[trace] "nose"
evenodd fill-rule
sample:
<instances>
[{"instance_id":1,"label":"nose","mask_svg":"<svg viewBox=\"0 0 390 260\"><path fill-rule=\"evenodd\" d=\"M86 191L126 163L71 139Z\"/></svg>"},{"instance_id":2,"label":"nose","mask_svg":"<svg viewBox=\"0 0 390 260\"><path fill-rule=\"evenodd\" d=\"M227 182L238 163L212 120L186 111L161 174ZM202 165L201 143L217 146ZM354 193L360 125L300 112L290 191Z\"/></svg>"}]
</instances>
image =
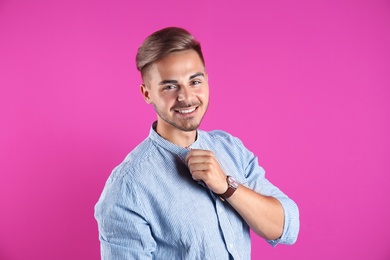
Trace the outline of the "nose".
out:
<instances>
[{"instance_id":1,"label":"nose","mask_svg":"<svg viewBox=\"0 0 390 260\"><path fill-rule=\"evenodd\" d=\"M182 87L179 92L178 95L177 100L180 102L182 102L190 100L192 95L191 90L187 87Z\"/></svg>"}]
</instances>

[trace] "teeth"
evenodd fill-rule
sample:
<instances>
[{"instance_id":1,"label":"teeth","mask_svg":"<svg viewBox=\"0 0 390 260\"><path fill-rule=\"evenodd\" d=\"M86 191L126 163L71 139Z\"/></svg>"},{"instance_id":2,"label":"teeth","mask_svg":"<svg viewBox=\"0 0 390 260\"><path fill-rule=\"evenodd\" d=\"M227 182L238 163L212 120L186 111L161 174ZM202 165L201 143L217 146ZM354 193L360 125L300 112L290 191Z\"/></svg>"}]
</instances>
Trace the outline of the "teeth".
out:
<instances>
[{"instance_id":1,"label":"teeth","mask_svg":"<svg viewBox=\"0 0 390 260\"><path fill-rule=\"evenodd\" d=\"M190 113L194 111L195 111L196 108L191 108L193 109L183 110L178 110L177 112L184 114Z\"/></svg>"}]
</instances>

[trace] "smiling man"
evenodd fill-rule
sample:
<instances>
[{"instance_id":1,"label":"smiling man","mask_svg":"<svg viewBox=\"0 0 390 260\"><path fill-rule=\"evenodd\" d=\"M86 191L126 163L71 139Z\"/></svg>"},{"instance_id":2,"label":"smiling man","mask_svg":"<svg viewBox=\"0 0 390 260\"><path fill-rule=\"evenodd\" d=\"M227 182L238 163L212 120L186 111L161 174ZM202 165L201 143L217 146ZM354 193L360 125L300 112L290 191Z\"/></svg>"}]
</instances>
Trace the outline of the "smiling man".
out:
<instances>
[{"instance_id":1,"label":"smiling man","mask_svg":"<svg viewBox=\"0 0 390 260\"><path fill-rule=\"evenodd\" d=\"M153 104L158 116L156 131L167 140L180 146L188 146L195 141L196 131L207 109L209 96L208 83L207 76L203 62L196 51L192 50L185 50L180 52L174 52L150 65L143 77L144 82L141 86L141 91L147 103Z\"/></svg>"},{"instance_id":2,"label":"smiling man","mask_svg":"<svg viewBox=\"0 0 390 260\"><path fill-rule=\"evenodd\" d=\"M158 119L153 123L148 137L131 152L119 166L115 168L107 181L101 196L95 208L95 216L98 222L102 259L250 259L250 228L274 247L277 243L292 244L296 241L299 229L299 215L297 205L281 191L267 180L263 168L258 164L257 157L244 146L240 140L223 131L204 132L198 128L207 110L209 99L208 77L200 44L187 31L180 28L170 27L156 32L149 36L139 48L136 59L138 69L141 73L143 82L140 87L141 93L147 104L153 105Z\"/></svg>"}]
</instances>

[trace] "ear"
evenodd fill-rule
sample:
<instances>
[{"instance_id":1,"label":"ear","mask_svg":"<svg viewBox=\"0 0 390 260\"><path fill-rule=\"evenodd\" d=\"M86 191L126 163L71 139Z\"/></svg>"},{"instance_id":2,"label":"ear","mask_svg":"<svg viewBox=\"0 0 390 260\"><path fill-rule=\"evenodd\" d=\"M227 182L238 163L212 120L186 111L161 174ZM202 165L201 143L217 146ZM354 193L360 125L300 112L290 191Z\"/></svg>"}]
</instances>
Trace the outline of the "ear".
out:
<instances>
[{"instance_id":1,"label":"ear","mask_svg":"<svg viewBox=\"0 0 390 260\"><path fill-rule=\"evenodd\" d=\"M145 85L146 84L141 84L140 87L141 94L142 94L144 98L146 103L150 104L152 103L150 99L150 95L149 91Z\"/></svg>"}]
</instances>

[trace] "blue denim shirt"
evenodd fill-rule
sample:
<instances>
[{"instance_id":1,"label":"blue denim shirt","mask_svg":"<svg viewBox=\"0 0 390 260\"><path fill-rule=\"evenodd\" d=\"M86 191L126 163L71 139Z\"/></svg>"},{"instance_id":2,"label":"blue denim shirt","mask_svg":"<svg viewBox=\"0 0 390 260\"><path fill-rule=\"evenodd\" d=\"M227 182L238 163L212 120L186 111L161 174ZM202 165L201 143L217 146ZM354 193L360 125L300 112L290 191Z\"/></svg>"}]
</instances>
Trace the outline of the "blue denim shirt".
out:
<instances>
[{"instance_id":1,"label":"blue denim shirt","mask_svg":"<svg viewBox=\"0 0 390 260\"><path fill-rule=\"evenodd\" d=\"M189 150L175 145L162 138L152 128L148 137L131 152L120 165L115 168L107 181L100 198L95 207L95 217L98 223L102 259L250 259L250 250L251 244L249 227L236 211L227 202L223 202L209 190L192 179L184 160ZM205 132L198 130L197 140L189 147L195 149L212 150L225 174L232 176L240 183L261 194L272 196L279 200L284 208L285 218L283 235L277 240L267 242L274 246L279 243L291 244L296 241L299 228L299 215L297 205L276 187L266 179L264 170L260 167L254 154L245 148L240 140L222 131Z\"/></svg>"}]
</instances>

